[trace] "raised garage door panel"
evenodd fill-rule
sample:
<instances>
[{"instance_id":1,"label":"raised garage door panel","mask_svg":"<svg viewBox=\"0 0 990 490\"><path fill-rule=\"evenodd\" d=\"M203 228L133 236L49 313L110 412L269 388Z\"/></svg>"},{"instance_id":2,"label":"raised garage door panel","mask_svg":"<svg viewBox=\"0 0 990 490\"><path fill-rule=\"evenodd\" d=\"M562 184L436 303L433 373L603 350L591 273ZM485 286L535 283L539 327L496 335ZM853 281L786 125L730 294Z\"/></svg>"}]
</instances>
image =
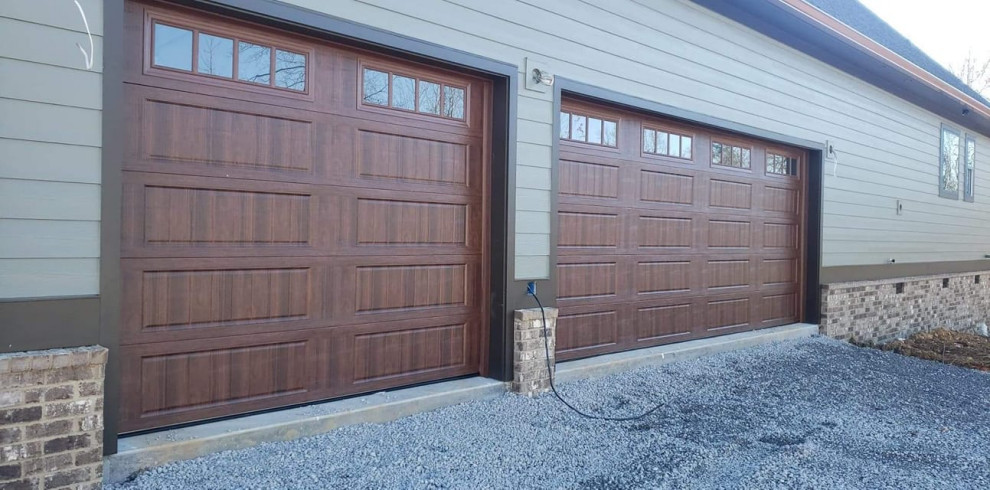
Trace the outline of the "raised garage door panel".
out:
<instances>
[{"instance_id":1,"label":"raised garage door panel","mask_svg":"<svg viewBox=\"0 0 990 490\"><path fill-rule=\"evenodd\" d=\"M486 117L490 87L486 80L178 8L127 3L126 124L122 226L122 432L141 430L475 373L480 369L482 332L487 331L487 202ZM278 75L258 83L238 80L242 68L234 68L230 77L205 74L212 41L200 34L245 42L238 63L250 63L246 53L264 53ZM171 57L157 65L153 32L159 23L188 31L200 41L190 70ZM299 91L277 86L283 69L305 74Z\"/></svg>"},{"instance_id":2,"label":"raised garage door panel","mask_svg":"<svg viewBox=\"0 0 990 490\"><path fill-rule=\"evenodd\" d=\"M567 98L563 101L560 142L558 228L558 354L562 360L795 322L801 318L803 243L803 200L807 160L805 151ZM615 123L615 139L607 138L604 120Z\"/></svg>"}]
</instances>

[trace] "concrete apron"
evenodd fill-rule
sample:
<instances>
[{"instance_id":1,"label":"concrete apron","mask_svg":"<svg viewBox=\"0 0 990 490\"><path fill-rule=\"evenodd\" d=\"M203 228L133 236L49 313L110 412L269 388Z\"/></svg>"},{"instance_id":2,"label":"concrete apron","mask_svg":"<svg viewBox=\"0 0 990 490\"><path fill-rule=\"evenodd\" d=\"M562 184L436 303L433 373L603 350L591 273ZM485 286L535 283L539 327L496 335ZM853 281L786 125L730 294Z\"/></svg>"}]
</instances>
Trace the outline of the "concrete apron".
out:
<instances>
[{"instance_id":1,"label":"concrete apron","mask_svg":"<svg viewBox=\"0 0 990 490\"><path fill-rule=\"evenodd\" d=\"M476 377L436 383L255 415L121 438L117 454L104 458L104 483L120 483L137 472L177 461L186 460L221 451L248 448L267 442L286 441L325 433L339 427L367 423L382 423L418 413L467 402L503 396L509 384L489 379ZM767 343L814 336L818 333L818 325L793 324L759 330L559 363L556 369L556 381L561 382L604 376L648 365L658 365Z\"/></svg>"}]
</instances>

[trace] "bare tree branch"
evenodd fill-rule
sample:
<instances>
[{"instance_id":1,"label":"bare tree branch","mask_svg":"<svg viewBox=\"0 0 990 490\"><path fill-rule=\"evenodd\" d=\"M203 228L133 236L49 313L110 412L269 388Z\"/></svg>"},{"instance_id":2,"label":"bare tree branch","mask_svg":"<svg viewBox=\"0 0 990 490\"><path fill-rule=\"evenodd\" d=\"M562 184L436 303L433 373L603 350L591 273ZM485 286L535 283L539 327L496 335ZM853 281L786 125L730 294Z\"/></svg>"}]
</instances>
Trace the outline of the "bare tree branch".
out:
<instances>
[{"instance_id":1,"label":"bare tree branch","mask_svg":"<svg viewBox=\"0 0 990 490\"><path fill-rule=\"evenodd\" d=\"M959 66L954 66L950 65L949 69L961 80L978 92L983 95L990 95L990 56L985 59L980 59L969 51L963 61Z\"/></svg>"}]
</instances>

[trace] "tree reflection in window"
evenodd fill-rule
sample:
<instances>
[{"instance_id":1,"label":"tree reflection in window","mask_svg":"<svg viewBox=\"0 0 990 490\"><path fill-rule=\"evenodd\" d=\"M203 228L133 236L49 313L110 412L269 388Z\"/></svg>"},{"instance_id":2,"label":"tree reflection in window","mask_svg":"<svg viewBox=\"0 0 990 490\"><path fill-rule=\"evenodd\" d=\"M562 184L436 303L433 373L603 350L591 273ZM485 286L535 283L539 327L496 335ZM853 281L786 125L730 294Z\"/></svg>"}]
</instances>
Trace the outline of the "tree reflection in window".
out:
<instances>
[{"instance_id":1,"label":"tree reflection in window","mask_svg":"<svg viewBox=\"0 0 990 490\"><path fill-rule=\"evenodd\" d=\"M365 67L362 71L362 99L365 104L378 105L400 110L438 116L451 119L464 119L466 115L466 89L445 84L417 78L407 74L393 72L386 69L376 69Z\"/></svg>"}]
</instances>

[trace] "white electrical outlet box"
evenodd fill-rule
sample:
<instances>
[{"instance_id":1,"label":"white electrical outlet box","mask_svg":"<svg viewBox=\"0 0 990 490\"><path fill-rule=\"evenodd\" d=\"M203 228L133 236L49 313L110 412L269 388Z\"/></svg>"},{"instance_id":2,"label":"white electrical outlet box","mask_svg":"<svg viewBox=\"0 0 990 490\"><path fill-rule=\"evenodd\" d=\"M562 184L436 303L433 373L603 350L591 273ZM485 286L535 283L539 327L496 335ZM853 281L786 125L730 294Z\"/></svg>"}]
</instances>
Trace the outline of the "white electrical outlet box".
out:
<instances>
[{"instance_id":1,"label":"white electrical outlet box","mask_svg":"<svg viewBox=\"0 0 990 490\"><path fill-rule=\"evenodd\" d=\"M830 140L826 140L825 145L824 158L827 159L833 160L836 158L834 146Z\"/></svg>"}]
</instances>

